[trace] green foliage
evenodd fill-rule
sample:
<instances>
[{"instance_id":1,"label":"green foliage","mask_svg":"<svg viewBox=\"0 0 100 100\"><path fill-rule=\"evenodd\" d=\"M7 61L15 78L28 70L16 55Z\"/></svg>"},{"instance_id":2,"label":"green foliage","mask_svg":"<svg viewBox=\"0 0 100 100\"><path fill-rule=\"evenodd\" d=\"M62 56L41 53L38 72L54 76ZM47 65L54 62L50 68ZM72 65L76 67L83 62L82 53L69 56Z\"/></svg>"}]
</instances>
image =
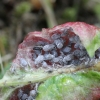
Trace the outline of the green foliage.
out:
<instances>
[{"instance_id":1,"label":"green foliage","mask_svg":"<svg viewBox=\"0 0 100 100\"><path fill-rule=\"evenodd\" d=\"M77 9L76 11L75 7L71 7L73 8L66 8L63 12L62 17L67 20L68 18L68 21L75 21L77 17Z\"/></svg>"},{"instance_id":2,"label":"green foliage","mask_svg":"<svg viewBox=\"0 0 100 100\"><path fill-rule=\"evenodd\" d=\"M83 100L83 98L86 98L89 94L91 91L91 89L96 87L100 86L100 73L95 71L89 71L87 72L78 72L74 74L63 74L50 78L40 85L38 89L38 93L39 93L36 99L37 100Z\"/></svg>"},{"instance_id":3,"label":"green foliage","mask_svg":"<svg viewBox=\"0 0 100 100\"><path fill-rule=\"evenodd\" d=\"M20 2L20 3L16 5L14 12L15 16L20 17L25 13L29 12L31 9L31 4L29 2L23 1L24 2Z\"/></svg>"},{"instance_id":4,"label":"green foliage","mask_svg":"<svg viewBox=\"0 0 100 100\"><path fill-rule=\"evenodd\" d=\"M1 54L5 54L5 52L6 50L4 49L7 49L9 44L8 43L7 36L5 35L1 35L0 38L0 52Z\"/></svg>"},{"instance_id":5,"label":"green foliage","mask_svg":"<svg viewBox=\"0 0 100 100\"><path fill-rule=\"evenodd\" d=\"M99 20L100 20L100 3L99 3L95 5L93 9L95 13Z\"/></svg>"},{"instance_id":6,"label":"green foliage","mask_svg":"<svg viewBox=\"0 0 100 100\"><path fill-rule=\"evenodd\" d=\"M9 62L4 68L3 66L3 69L4 73L0 71L0 79L3 78L3 77L7 70L9 70L9 69L11 65Z\"/></svg>"},{"instance_id":7,"label":"green foliage","mask_svg":"<svg viewBox=\"0 0 100 100\"><path fill-rule=\"evenodd\" d=\"M93 57L95 53L95 52L100 46L100 30L98 30L97 29L96 34L91 42L87 47L86 45L86 49L90 57ZM92 49L91 50L91 48L92 48Z\"/></svg>"},{"instance_id":8,"label":"green foliage","mask_svg":"<svg viewBox=\"0 0 100 100\"><path fill-rule=\"evenodd\" d=\"M5 87L0 90L1 91L2 91L0 94L1 95L0 100L8 100L9 97L16 88L14 87Z\"/></svg>"}]
</instances>

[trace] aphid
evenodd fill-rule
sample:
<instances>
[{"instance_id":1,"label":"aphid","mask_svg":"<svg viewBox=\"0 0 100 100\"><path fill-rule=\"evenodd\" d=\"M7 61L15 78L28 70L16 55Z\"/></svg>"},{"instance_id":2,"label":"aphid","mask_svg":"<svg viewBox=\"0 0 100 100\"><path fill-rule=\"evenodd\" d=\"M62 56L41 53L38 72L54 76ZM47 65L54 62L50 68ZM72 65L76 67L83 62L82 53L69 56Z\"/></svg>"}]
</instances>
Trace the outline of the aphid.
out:
<instances>
[{"instance_id":1,"label":"aphid","mask_svg":"<svg viewBox=\"0 0 100 100\"><path fill-rule=\"evenodd\" d=\"M42 67L47 67L49 65L44 61L43 60Z\"/></svg>"},{"instance_id":2,"label":"aphid","mask_svg":"<svg viewBox=\"0 0 100 100\"><path fill-rule=\"evenodd\" d=\"M19 90L17 95L19 99L22 97L23 93L23 91L21 89Z\"/></svg>"},{"instance_id":3,"label":"aphid","mask_svg":"<svg viewBox=\"0 0 100 100\"><path fill-rule=\"evenodd\" d=\"M77 60L72 60L71 63L72 64L76 66L78 65L78 61L80 60L75 59Z\"/></svg>"},{"instance_id":4,"label":"aphid","mask_svg":"<svg viewBox=\"0 0 100 100\"><path fill-rule=\"evenodd\" d=\"M88 65L90 61L90 59L91 58L87 57L85 59L85 63L84 61L85 65Z\"/></svg>"},{"instance_id":5,"label":"aphid","mask_svg":"<svg viewBox=\"0 0 100 100\"><path fill-rule=\"evenodd\" d=\"M27 94L23 94L21 99L24 100L25 100L29 97L28 96Z\"/></svg>"},{"instance_id":6,"label":"aphid","mask_svg":"<svg viewBox=\"0 0 100 100\"><path fill-rule=\"evenodd\" d=\"M42 46L35 46L34 45L33 50L42 50Z\"/></svg>"},{"instance_id":7,"label":"aphid","mask_svg":"<svg viewBox=\"0 0 100 100\"><path fill-rule=\"evenodd\" d=\"M68 55L63 58L63 62L69 61L73 59L74 58L72 54L70 54Z\"/></svg>"},{"instance_id":8,"label":"aphid","mask_svg":"<svg viewBox=\"0 0 100 100\"><path fill-rule=\"evenodd\" d=\"M74 38L75 37L70 37L69 39L70 43L75 43Z\"/></svg>"},{"instance_id":9,"label":"aphid","mask_svg":"<svg viewBox=\"0 0 100 100\"><path fill-rule=\"evenodd\" d=\"M75 36L74 38L75 42L79 41L80 42L79 36Z\"/></svg>"},{"instance_id":10,"label":"aphid","mask_svg":"<svg viewBox=\"0 0 100 100\"><path fill-rule=\"evenodd\" d=\"M36 55L40 55L42 53L41 50L34 50L34 52Z\"/></svg>"},{"instance_id":11,"label":"aphid","mask_svg":"<svg viewBox=\"0 0 100 100\"><path fill-rule=\"evenodd\" d=\"M62 65L63 65L63 56L59 56L58 59L59 57L59 64Z\"/></svg>"},{"instance_id":12,"label":"aphid","mask_svg":"<svg viewBox=\"0 0 100 100\"><path fill-rule=\"evenodd\" d=\"M27 67L28 65L27 61L23 58L20 58L20 61L21 67Z\"/></svg>"},{"instance_id":13,"label":"aphid","mask_svg":"<svg viewBox=\"0 0 100 100\"><path fill-rule=\"evenodd\" d=\"M35 90L31 90L30 92L30 96L31 96L35 97L37 92Z\"/></svg>"},{"instance_id":14,"label":"aphid","mask_svg":"<svg viewBox=\"0 0 100 100\"><path fill-rule=\"evenodd\" d=\"M68 29L64 29L61 35L61 37L63 37L67 36L68 32Z\"/></svg>"},{"instance_id":15,"label":"aphid","mask_svg":"<svg viewBox=\"0 0 100 100\"><path fill-rule=\"evenodd\" d=\"M55 45L53 44L48 44L44 46L43 49L45 51L49 51L55 48Z\"/></svg>"},{"instance_id":16,"label":"aphid","mask_svg":"<svg viewBox=\"0 0 100 100\"><path fill-rule=\"evenodd\" d=\"M80 53L80 57L82 57L86 55L87 54L86 51L81 51Z\"/></svg>"},{"instance_id":17,"label":"aphid","mask_svg":"<svg viewBox=\"0 0 100 100\"><path fill-rule=\"evenodd\" d=\"M74 56L79 57L80 57L81 50L80 52L80 50L76 50L73 52Z\"/></svg>"},{"instance_id":18,"label":"aphid","mask_svg":"<svg viewBox=\"0 0 100 100\"><path fill-rule=\"evenodd\" d=\"M85 48L80 42L79 49L81 50L85 50Z\"/></svg>"},{"instance_id":19,"label":"aphid","mask_svg":"<svg viewBox=\"0 0 100 100\"><path fill-rule=\"evenodd\" d=\"M53 59L54 64L55 63L59 62L60 58L58 57L57 57Z\"/></svg>"},{"instance_id":20,"label":"aphid","mask_svg":"<svg viewBox=\"0 0 100 100\"><path fill-rule=\"evenodd\" d=\"M50 54L45 54L45 60L50 60L54 58L54 55Z\"/></svg>"},{"instance_id":21,"label":"aphid","mask_svg":"<svg viewBox=\"0 0 100 100\"><path fill-rule=\"evenodd\" d=\"M43 55L39 55L35 60L35 62L34 62L36 65L40 63L44 60L44 56Z\"/></svg>"},{"instance_id":22,"label":"aphid","mask_svg":"<svg viewBox=\"0 0 100 100\"><path fill-rule=\"evenodd\" d=\"M54 70L51 69L47 70L47 74L48 72L49 74L53 72L53 71Z\"/></svg>"},{"instance_id":23,"label":"aphid","mask_svg":"<svg viewBox=\"0 0 100 100\"><path fill-rule=\"evenodd\" d=\"M60 49L63 47L64 40L60 38L60 39L55 40L54 42L59 50Z\"/></svg>"},{"instance_id":24,"label":"aphid","mask_svg":"<svg viewBox=\"0 0 100 100\"><path fill-rule=\"evenodd\" d=\"M65 49L64 47L62 51L65 53L69 53L71 50L71 48L69 47L65 47Z\"/></svg>"},{"instance_id":25,"label":"aphid","mask_svg":"<svg viewBox=\"0 0 100 100\"><path fill-rule=\"evenodd\" d=\"M52 35L51 38L53 40L60 38L60 34L56 33Z\"/></svg>"},{"instance_id":26,"label":"aphid","mask_svg":"<svg viewBox=\"0 0 100 100\"><path fill-rule=\"evenodd\" d=\"M80 43L78 41L74 46L74 48L79 48L80 47Z\"/></svg>"},{"instance_id":27,"label":"aphid","mask_svg":"<svg viewBox=\"0 0 100 100\"><path fill-rule=\"evenodd\" d=\"M51 53L53 55L56 57L58 56L58 54L56 50L52 50Z\"/></svg>"}]
</instances>

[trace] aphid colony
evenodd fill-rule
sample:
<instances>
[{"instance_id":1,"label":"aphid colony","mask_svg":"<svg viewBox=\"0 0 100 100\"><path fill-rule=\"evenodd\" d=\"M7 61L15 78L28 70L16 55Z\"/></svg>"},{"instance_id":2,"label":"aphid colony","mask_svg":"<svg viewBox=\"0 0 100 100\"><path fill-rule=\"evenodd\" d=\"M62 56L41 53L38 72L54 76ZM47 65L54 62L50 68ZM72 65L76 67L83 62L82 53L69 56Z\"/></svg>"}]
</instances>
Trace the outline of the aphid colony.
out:
<instances>
[{"instance_id":1,"label":"aphid colony","mask_svg":"<svg viewBox=\"0 0 100 100\"><path fill-rule=\"evenodd\" d=\"M35 100L35 99L37 95L37 90L39 83L38 83L31 85L27 85L23 87L21 87L21 88L16 90L14 94L8 99L13 100Z\"/></svg>"},{"instance_id":2,"label":"aphid colony","mask_svg":"<svg viewBox=\"0 0 100 100\"><path fill-rule=\"evenodd\" d=\"M79 38L73 31L70 27L69 29L65 29L62 33L53 33L51 36L51 42L48 42L38 41L34 47L33 48L33 52L32 57L35 64L37 68L40 67L57 67L57 65L62 66L70 65L72 64L76 66L81 64L85 64L86 65L90 63L87 63L91 61L91 60L87 53L86 49L84 47L81 42ZM98 58L97 55L96 58Z\"/></svg>"}]
</instances>

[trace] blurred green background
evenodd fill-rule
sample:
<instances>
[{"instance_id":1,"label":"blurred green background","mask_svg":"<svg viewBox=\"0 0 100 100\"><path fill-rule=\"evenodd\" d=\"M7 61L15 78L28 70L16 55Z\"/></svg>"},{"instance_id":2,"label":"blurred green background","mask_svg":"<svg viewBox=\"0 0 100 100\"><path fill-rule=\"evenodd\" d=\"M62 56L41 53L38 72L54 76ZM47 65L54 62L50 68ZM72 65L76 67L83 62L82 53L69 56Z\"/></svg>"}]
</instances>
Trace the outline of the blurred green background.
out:
<instances>
[{"instance_id":1,"label":"blurred green background","mask_svg":"<svg viewBox=\"0 0 100 100\"><path fill-rule=\"evenodd\" d=\"M15 57L17 51L18 45L18 44L22 42L24 38L29 32L37 30L37 31L43 29L41 28L46 28L56 26L54 25L65 23L71 21L80 21L95 25L98 25L96 26L100 27L100 0L0 0L0 76L1 78L3 74L10 66L12 61Z\"/></svg>"}]
</instances>

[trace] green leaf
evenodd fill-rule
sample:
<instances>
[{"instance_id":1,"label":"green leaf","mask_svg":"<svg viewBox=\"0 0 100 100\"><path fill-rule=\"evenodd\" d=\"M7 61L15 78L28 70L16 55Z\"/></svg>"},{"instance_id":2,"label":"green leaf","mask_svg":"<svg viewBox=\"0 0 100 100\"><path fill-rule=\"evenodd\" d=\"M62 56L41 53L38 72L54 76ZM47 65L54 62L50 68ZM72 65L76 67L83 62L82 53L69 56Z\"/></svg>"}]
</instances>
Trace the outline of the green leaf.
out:
<instances>
[{"instance_id":1,"label":"green leaf","mask_svg":"<svg viewBox=\"0 0 100 100\"><path fill-rule=\"evenodd\" d=\"M14 87L4 87L0 89L0 100L8 100L8 98L17 87L16 88Z\"/></svg>"},{"instance_id":2,"label":"green leaf","mask_svg":"<svg viewBox=\"0 0 100 100\"><path fill-rule=\"evenodd\" d=\"M88 71L86 72L78 72L74 74L73 73L71 74L63 74L55 76L51 78L50 78L40 85L38 89L38 93L39 93L36 99L37 100L83 100L85 97L85 100L90 93L91 93L91 89L98 87L100 87L100 72L92 71Z\"/></svg>"},{"instance_id":3,"label":"green leaf","mask_svg":"<svg viewBox=\"0 0 100 100\"><path fill-rule=\"evenodd\" d=\"M91 57L94 56L95 51L100 47L100 31L97 31L96 34L91 42L91 44L89 44L86 48L88 52L88 53Z\"/></svg>"},{"instance_id":4,"label":"green leaf","mask_svg":"<svg viewBox=\"0 0 100 100\"><path fill-rule=\"evenodd\" d=\"M20 17L25 13L29 12L31 9L31 4L29 3L30 2L24 1L15 6L14 12L15 16Z\"/></svg>"}]
</instances>

